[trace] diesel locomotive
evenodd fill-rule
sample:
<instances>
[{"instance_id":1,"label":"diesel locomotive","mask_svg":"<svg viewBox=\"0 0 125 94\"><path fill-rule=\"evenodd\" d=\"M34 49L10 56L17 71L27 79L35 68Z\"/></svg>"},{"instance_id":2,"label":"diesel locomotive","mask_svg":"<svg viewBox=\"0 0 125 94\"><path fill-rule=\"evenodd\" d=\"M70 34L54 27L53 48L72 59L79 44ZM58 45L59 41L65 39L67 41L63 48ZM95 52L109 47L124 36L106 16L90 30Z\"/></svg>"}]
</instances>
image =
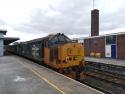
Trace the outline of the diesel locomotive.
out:
<instances>
[{"instance_id":1,"label":"diesel locomotive","mask_svg":"<svg viewBox=\"0 0 125 94\"><path fill-rule=\"evenodd\" d=\"M77 79L83 79L83 68L84 64L83 62L84 54L84 50L83 45L75 41L73 41L65 35L60 33L58 33L54 35L49 35L45 37L28 41L19 43L15 43L14 45L10 45L7 47L7 51L17 54L30 59L37 61L38 63L47 65L55 69L59 72L64 74L72 78Z\"/></svg>"}]
</instances>

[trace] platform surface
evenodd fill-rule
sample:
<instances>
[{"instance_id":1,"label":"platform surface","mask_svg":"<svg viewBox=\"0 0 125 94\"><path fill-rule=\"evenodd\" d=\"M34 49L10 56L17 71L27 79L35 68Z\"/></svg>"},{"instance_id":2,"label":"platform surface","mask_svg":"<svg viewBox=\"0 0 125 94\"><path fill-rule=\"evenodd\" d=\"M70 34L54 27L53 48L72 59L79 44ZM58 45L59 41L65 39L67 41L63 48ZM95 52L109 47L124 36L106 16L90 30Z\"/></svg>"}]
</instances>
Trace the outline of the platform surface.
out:
<instances>
[{"instance_id":1,"label":"platform surface","mask_svg":"<svg viewBox=\"0 0 125 94\"><path fill-rule=\"evenodd\" d=\"M56 72L44 67L37 64L33 62L17 56L3 56L5 57L0 57L0 94L101 94L103 93L90 87L80 83L76 81L62 75Z\"/></svg>"},{"instance_id":2,"label":"platform surface","mask_svg":"<svg viewBox=\"0 0 125 94\"><path fill-rule=\"evenodd\" d=\"M125 60L114 59L106 58L97 58L89 57L85 57L84 60L87 61L100 63L109 64L118 66L122 66L125 67Z\"/></svg>"}]
</instances>

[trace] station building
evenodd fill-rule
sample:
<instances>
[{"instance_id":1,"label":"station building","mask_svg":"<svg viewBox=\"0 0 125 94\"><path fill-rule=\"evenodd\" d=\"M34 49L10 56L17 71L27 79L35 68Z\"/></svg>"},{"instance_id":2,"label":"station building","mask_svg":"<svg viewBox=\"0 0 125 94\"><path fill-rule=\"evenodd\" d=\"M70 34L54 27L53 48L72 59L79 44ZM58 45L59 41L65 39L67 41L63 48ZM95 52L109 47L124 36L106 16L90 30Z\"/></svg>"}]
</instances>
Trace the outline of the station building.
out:
<instances>
[{"instance_id":1,"label":"station building","mask_svg":"<svg viewBox=\"0 0 125 94\"><path fill-rule=\"evenodd\" d=\"M6 46L7 45L8 45L13 42L19 40L19 38L11 37L4 37L5 34L6 36L7 30L0 30L0 57L4 55L4 49Z\"/></svg>"},{"instance_id":2,"label":"station building","mask_svg":"<svg viewBox=\"0 0 125 94\"><path fill-rule=\"evenodd\" d=\"M0 30L0 56L3 56L4 50L4 34L5 36L7 31L5 30L4 30Z\"/></svg>"},{"instance_id":3,"label":"station building","mask_svg":"<svg viewBox=\"0 0 125 94\"><path fill-rule=\"evenodd\" d=\"M85 49L84 47L85 51L85 56L96 56L96 54L100 54L100 57L104 58L108 58L121 59L125 59L125 33L114 33L116 34L111 34L96 36L89 37L84 39L84 43Z\"/></svg>"}]
</instances>

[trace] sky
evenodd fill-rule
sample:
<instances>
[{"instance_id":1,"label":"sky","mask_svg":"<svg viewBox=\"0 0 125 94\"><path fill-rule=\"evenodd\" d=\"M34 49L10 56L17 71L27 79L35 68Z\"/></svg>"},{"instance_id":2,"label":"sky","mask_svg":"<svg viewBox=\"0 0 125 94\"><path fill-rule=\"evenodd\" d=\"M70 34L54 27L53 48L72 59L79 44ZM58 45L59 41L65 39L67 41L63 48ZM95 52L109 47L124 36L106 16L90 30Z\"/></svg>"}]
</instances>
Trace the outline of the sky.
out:
<instances>
[{"instance_id":1,"label":"sky","mask_svg":"<svg viewBox=\"0 0 125 94\"><path fill-rule=\"evenodd\" d=\"M0 28L3 29L7 29L8 33L7 31L6 37L20 37L20 41L25 41L46 36L49 34L63 33L70 37L71 38L76 38L88 36L90 35L91 25L91 11L93 8L93 0L0 0L1 1L0 6ZM125 18L124 20L125 14L125 0L95 0L94 4L94 8L99 9L100 11L100 35L103 34L115 33L120 32L124 32L125 30Z\"/></svg>"}]
</instances>

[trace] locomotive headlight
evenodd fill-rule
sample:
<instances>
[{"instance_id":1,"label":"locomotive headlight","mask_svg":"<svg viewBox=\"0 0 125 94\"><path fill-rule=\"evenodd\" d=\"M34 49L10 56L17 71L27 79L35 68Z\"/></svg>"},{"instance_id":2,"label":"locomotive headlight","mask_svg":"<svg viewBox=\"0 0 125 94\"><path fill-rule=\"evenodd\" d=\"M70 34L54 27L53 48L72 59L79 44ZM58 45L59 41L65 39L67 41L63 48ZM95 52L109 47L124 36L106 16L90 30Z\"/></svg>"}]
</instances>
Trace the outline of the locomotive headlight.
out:
<instances>
[{"instance_id":1,"label":"locomotive headlight","mask_svg":"<svg viewBox=\"0 0 125 94\"><path fill-rule=\"evenodd\" d=\"M67 63L69 59L69 57L66 57L65 60Z\"/></svg>"}]
</instances>

